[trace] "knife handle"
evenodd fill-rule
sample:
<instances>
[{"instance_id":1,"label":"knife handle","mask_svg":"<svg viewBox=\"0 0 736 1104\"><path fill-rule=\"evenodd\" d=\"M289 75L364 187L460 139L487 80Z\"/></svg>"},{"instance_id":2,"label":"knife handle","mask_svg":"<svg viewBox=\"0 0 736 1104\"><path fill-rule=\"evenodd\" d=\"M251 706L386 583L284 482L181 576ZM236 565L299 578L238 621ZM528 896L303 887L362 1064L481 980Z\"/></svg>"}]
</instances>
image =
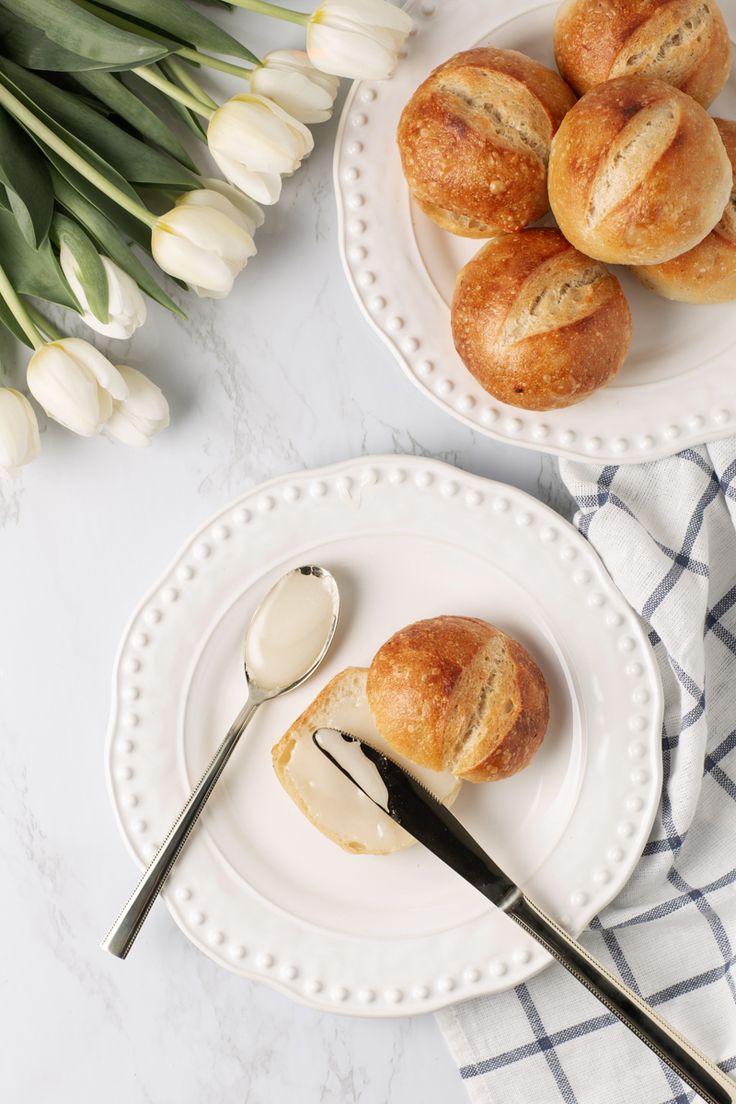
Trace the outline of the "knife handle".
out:
<instances>
[{"instance_id":1,"label":"knife handle","mask_svg":"<svg viewBox=\"0 0 736 1104\"><path fill-rule=\"evenodd\" d=\"M722 1071L656 1013L641 997L606 970L586 949L525 896L521 895L509 903L505 911L593 994L688 1085L709 1104L736 1104L736 1082Z\"/></svg>"}]
</instances>

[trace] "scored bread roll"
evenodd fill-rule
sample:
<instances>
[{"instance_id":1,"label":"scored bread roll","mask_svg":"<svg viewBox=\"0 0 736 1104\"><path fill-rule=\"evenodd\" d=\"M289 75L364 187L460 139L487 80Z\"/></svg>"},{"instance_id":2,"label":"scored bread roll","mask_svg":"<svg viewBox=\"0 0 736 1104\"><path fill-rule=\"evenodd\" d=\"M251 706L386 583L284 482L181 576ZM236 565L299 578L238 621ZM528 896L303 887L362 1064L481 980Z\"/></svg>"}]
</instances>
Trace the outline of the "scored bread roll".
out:
<instances>
[{"instance_id":1,"label":"scored bread roll","mask_svg":"<svg viewBox=\"0 0 736 1104\"><path fill-rule=\"evenodd\" d=\"M395 755L376 728L366 697L367 668L348 668L334 677L294 723L272 750L272 759L275 772L284 788L304 815L326 836L351 853L386 854L413 845L414 839L372 802L323 755L311 738L318 728L337 728L365 740L376 749L387 753L406 767L445 805L452 805L462 783L451 775L440 771L424 770Z\"/></svg>"},{"instance_id":2,"label":"scored bread roll","mask_svg":"<svg viewBox=\"0 0 736 1104\"><path fill-rule=\"evenodd\" d=\"M441 616L413 623L396 633L377 652L368 671L367 696L376 724L393 751L434 770L448 770L472 783L507 778L526 766L544 738L549 716L548 690L542 673L525 648L494 626L471 617Z\"/></svg>"},{"instance_id":3,"label":"scored bread roll","mask_svg":"<svg viewBox=\"0 0 736 1104\"><path fill-rule=\"evenodd\" d=\"M536 410L554 409L578 402L609 381L623 363L631 338L631 320L628 305L618 280L602 264L576 251L556 229L529 229L491 241L458 273L451 311L452 332L456 349L468 369L485 389L504 403Z\"/></svg>"},{"instance_id":4,"label":"scored bread roll","mask_svg":"<svg viewBox=\"0 0 736 1104\"><path fill-rule=\"evenodd\" d=\"M659 265L632 267L632 271L645 287L668 299L699 304L724 302L736 299L736 181L720 221L707 237L692 249L681 255ZM736 178L736 122L715 118L715 122L725 146Z\"/></svg>"},{"instance_id":5,"label":"scored bread roll","mask_svg":"<svg viewBox=\"0 0 736 1104\"><path fill-rule=\"evenodd\" d=\"M646 77L622 77L598 86L584 96L566 116L553 140L549 165L549 192L552 209L563 235L582 252L609 263L646 264L665 262L693 247L715 227L729 198L732 184L732 167L715 123L691 97L660 80Z\"/></svg>"},{"instance_id":6,"label":"scored bread roll","mask_svg":"<svg viewBox=\"0 0 736 1104\"><path fill-rule=\"evenodd\" d=\"M683 90L707 108L728 79L731 62L731 49L727 27L715 0L567 0L559 8L554 29L555 57L562 76L581 95L597 85L620 76L638 75L656 77Z\"/></svg>"},{"instance_id":7,"label":"scored bread roll","mask_svg":"<svg viewBox=\"0 0 736 1104\"><path fill-rule=\"evenodd\" d=\"M549 210L546 181L550 142L564 115L576 101L574 95L556 72L516 51L482 47L459 53L434 70L413 94L402 113L396 134L404 173L413 196L425 213L444 229L467 237L487 237L498 231L514 231L538 219Z\"/></svg>"}]
</instances>

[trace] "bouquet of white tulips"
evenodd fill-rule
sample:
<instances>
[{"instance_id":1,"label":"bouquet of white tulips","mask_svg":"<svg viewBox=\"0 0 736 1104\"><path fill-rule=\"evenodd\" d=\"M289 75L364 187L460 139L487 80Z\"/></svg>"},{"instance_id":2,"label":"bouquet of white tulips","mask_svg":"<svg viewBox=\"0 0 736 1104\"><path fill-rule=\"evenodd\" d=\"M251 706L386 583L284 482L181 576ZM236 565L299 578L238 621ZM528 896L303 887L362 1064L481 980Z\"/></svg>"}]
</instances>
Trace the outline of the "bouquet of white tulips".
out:
<instances>
[{"instance_id":1,"label":"bouquet of white tulips","mask_svg":"<svg viewBox=\"0 0 736 1104\"><path fill-rule=\"evenodd\" d=\"M309 14L259 0L232 0L238 7L305 26L305 50L275 50L260 60L233 36L181 0L0 0L0 323L33 351L27 366L27 390L48 416L79 435L90 436L104 431L125 444L144 447L169 421L168 405L160 389L138 369L113 363L86 340L67 336L44 314L43 301L76 312L93 331L114 339L127 339L146 321L146 295L181 317L186 317L140 258L148 254L162 271L205 297L224 297L256 250L254 235L265 219L261 206L278 202L284 176L294 173L314 147L309 125L329 120L341 77L389 79L411 25L410 17L386 0L324 0ZM40 431L32 404L20 391L0 386L0 471L12 471L37 457ZM196 78L205 69L221 70L242 80L242 92L218 104ZM203 175L176 131L176 120L207 146L225 180Z\"/></svg>"}]
</instances>

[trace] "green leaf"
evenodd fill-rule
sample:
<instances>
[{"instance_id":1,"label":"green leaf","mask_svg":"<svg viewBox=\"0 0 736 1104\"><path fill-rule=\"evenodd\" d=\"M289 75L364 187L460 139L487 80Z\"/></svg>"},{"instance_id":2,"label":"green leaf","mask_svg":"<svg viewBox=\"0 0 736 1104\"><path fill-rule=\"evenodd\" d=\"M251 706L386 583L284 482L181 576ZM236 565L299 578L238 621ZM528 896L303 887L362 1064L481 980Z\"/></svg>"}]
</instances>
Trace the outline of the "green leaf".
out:
<instances>
[{"instance_id":1,"label":"green leaf","mask_svg":"<svg viewBox=\"0 0 736 1104\"><path fill-rule=\"evenodd\" d=\"M29 110L52 130L104 177L128 196L135 202L139 202L139 197L128 181L90 147L57 122L55 118L39 107L7 73L20 73L22 78L28 78L32 74L21 70L6 59L0 58L0 79ZM42 151L48 160L55 164L62 159L33 134L28 132L31 138Z\"/></svg>"},{"instance_id":2,"label":"green leaf","mask_svg":"<svg viewBox=\"0 0 736 1104\"><path fill-rule=\"evenodd\" d=\"M53 130L65 129L101 157L127 181L141 185L161 185L184 189L198 187L197 177L167 153L151 147L87 105L80 97L59 87L35 73L25 70L6 60L0 58L0 69L25 95L35 108L39 108L53 120Z\"/></svg>"},{"instance_id":3,"label":"green leaf","mask_svg":"<svg viewBox=\"0 0 736 1104\"><path fill-rule=\"evenodd\" d=\"M119 116L123 118L140 133L158 145L178 161L195 173L196 168L187 151L160 117L132 91L124 85L121 79L108 72L97 71L75 74L75 80Z\"/></svg>"},{"instance_id":4,"label":"green leaf","mask_svg":"<svg viewBox=\"0 0 736 1104\"><path fill-rule=\"evenodd\" d=\"M109 25L92 13L81 8L71 0L23 0L22 6L9 0L0 0L0 6L36 29L37 37L39 31L51 42L65 51L91 61L103 67L131 67L144 65L165 55L169 51L149 39Z\"/></svg>"},{"instance_id":5,"label":"green leaf","mask_svg":"<svg viewBox=\"0 0 736 1104\"><path fill-rule=\"evenodd\" d=\"M184 105L174 99L170 99L167 104L180 118L199 140L206 142L207 132L199 116ZM168 74L164 73L159 65L155 64L147 67L151 70L168 79ZM129 84L133 79L140 80L142 84L148 84L131 73L127 78ZM154 92L159 91L149 84L147 86Z\"/></svg>"},{"instance_id":6,"label":"green leaf","mask_svg":"<svg viewBox=\"0 0 736 1104\"><path fill-rule=\"evenodd\" d=\"M0 180L5 187L9 203L23 235L32 247L39 246L48 233L53 207L53 196L47 166L35 145L5 111L0 108Z\"/></svg>"},{"instance_id":7,"label":"green leaf","mask_svg":"<svg viewBox=\"0 0 736 1104\"><path fill-rule=\"evenodd\" d=\"M29 339L2 298L0 298L0 325L2 325L18 340L30 348L33 348Z\"/></svg>"},{"instance_id":8,"label":"green leaf","mask_svg":"<svg viewBox=\"0 0 736 1104\"><path fill-rule=\"evenodd\" d=\"M147 294L173 313L182 318L186 317L182 311L159 286L149 272L132 251L129 243L116 226L95 206L79 193L58 173L52 170L52 180L57 201L78 220L95 240L101 251L108 256L130 275Z\"/></svg>"},{"instance_id":9,"label":"green leaf","mask_svg":"<svg viewBox=\"0 0 736 1104\"><path fill-rule=\"evenodd\" d=\"M107 275L99 254L90 238L77 222L56 211L52 224L52 237L59 247L65 245L72 253L77 276L86 296L91 313L103 323L109 322L109 300Z\"/></svg>"},{"instance_id":10,"label":"green leaf","mask_svg":"<svg viewBox=\"0 0 736 1104\"><path fill-rule=\"evenodd\" d=\"M3 266L15 290L19 293L31 295L53 302L74 310L79 310L79 305L67 284L48 239L37 250L30 247L22 234L12 213L0 209L0 254Z\"/></svg>"},{"instance_id":11,"label":"green leaf","mask_svg":"<svg viewBox=\"0 0 736 1104\"><path fill-rule=\"evenodd\" d=\"M126 13L153 27L160 29L183 43L218 54L241 58L257 64L259 59L238 41L207 18L194 10L182 0L96 0L102 7Z\"/></svg>"}]
</instances>

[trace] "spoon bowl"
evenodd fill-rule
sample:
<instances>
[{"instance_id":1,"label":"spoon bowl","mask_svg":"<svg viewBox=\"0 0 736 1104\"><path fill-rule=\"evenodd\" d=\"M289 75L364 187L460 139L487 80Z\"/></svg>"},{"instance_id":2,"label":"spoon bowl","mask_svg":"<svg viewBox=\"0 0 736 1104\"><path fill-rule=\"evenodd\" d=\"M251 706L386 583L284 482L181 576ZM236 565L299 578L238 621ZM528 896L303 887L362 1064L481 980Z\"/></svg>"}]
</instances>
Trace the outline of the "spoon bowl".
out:
<instances>
[{"instance_id":1,"label":"spoon bowl","mask_svg":"<svg viewBox=\"0 0 736 1104\"><path fill-rule=\"evenodd\" d=\"M289 571L278 580L262 599L252 616L245 633L243 644L243 664L250 700L271 700L298 687L312 675L324 658L332 643L339 618L340 596L335 578L327 569L314 565L304 565Z\"/></svg>"},{"instance_id":2,"label":"spoon bowl","mask_svg":"<svg viewBox=\"0 0 736 1104\"><path fill-rule=\"evenodd\" d=\"M337 583L330 572L318 566L306 565L287 572L268 592L251 617L244 638L244 671L248 692L247 699L138 884L131 897L101 944L102 948L119 958L126 957L167 877L175 863L240 738L259 706L301 685L321 664L333 640L339 614L340 599Z\"/></svg>"}]
</instances>

